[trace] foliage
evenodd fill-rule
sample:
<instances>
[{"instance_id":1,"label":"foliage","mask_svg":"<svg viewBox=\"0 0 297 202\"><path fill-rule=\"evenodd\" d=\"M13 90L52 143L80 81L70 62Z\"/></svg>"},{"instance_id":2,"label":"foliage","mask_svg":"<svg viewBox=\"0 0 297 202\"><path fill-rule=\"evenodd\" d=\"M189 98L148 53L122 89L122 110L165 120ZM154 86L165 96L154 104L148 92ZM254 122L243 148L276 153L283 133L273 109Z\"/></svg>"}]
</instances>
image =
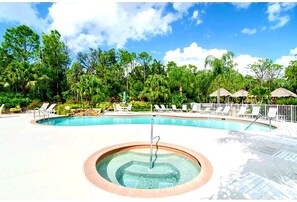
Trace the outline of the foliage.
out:
<instances>
[{"instance_id":1,"label":"foliage","mask_svg":"<svg viewBox=\"0 0 297 202\"><path fill-rule=\"evenodd\" d=\"M59 104L56 108L56 113L59 115L65 115L69 114L72 109L77 109L82 107L82 105L80 104ZM68 108L69 106L69 110Z\"/></svg>"},{"instance_id":2,"label":"foliage","mask_svg":"<svg viewBox=\"0 0 297 202\"><path fill-rule=\"evenodd\" d=\"M32 110L36 108L40 108L42 104L40 101L41 100L34 100L27 106L27 110L28 109Z\"/></svg>"},{"instance_id":3,"label":"foliage","mask_svg":"<svg viewBox=\"0 0 297 202\"><path fill-rule=\"evenodd\" d=\"M29 98L25 98L22 94L18 93L19 94L7 93L1 93L0 96L0 102L1 104L5 104L5 107L8 108L14 107L19 105L21 107L26 107L30 102L31 104L31 99Z\"/></svg>"},{"instance_id":4,"label":"foliage","mask_svg":"<svg viewBox=\"0 0 297 202\"><path fill-rule=\"evenodd\" d=\"M151 109L151 104L147 102L139 101L132 101L128 104L132 104L132 111L138 112L139 111L150 111Z\"/></svg>"},{"instance_id":5,"label":"foliage","mask_svg":"<svg viewBox=\"0 0 297 202\"><path fill-rule=\"evenodd\" d=\"M10 108L10 112L13 113L21 113L22 110L18 104L16 107L12 108Z\"/></svg>"},{"instance_id":6,"label":"foliage","mask_svg":"<svg viewBox=\"0 0 297 202\"><path fill-rule=\"evenodd\" d=\"M276 104L283 105L297 105L297 99L295 98L277 98L276 100Z\"/></svg>"}]
</instances>

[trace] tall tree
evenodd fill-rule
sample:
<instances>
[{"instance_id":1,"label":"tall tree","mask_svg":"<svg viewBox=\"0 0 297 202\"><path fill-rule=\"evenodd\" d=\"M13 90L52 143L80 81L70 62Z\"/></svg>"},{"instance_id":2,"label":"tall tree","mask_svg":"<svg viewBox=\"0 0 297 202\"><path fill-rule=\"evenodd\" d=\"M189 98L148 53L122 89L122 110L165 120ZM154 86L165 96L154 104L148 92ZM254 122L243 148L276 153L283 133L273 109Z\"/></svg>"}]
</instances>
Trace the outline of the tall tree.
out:
<instances>
[{"instance_id":1,"label":"tall tree","mask_svg":"<svg viewBox=\"0 0 297 202\"><path fill-rule=\"evenodd\" d=\"M7 29L3 37L4 37L4 41L2 43L2 48L10 55L16 60L19 61L31 63L35 62L38 58L39 48L40 43L39 40L39 35L38 35L26 25L22 25L15 28L13 28Z\"/></svg>"},{"instance_id":2,"label":"tall tree","mask_svg":"<svg viewBox=\"0 0 297 202\"><path fill-rule=\"evenodd\" d=\"M52 85L54 88L54 94L58 96L59 97L61 97L63 91L66 90L66 69L67 69L70 62L70 59L67 48L63 42L61 41L61 37L60 33L56 30L52 30L50 34L46 35L47 34L43 34L42 39L43 46L41 50L41 58L42 64L46 66L47 69L48 67L48 74L50 78L54 78L51 81Z\"/></svg>"},{"instance_id":3,"label":"tall tree","mask_svg":"<svg viewBox=\"0 0 297 202\"><path fill-rule=\"evenodd\" d=\"M286 68L285 73L285 77L287 80L287 88L296 93L297 93L297 60L293 60L295 61L291 61L288 67Z\"/></svg>"},{"instance_id":4,"label":"tall tree","mask_svg":"<svg viewBox=\"0 0 297 202\"><path fill-rule=\"evenodd\" d=\"M234 55L234 53L230 52L226 52L228 53L223 54L221 58L220 59L215 57L211 55L207 56L205 60L205 67L210 66L212 69L212 74L213 80L217 80L218 86L218 91L217 102L220 103L220 84L223 76L228 75L229 72L235 65L233 61Z\"/></svg>"},{"instance_id":5,"label":"tall tree","mask_svg":"<svg viewBox=\"0 0 297 202\"><path fill-rule=\"evenodd\" d=\"M137 57L137 61L139 62L142 67L143 71L143 82L145 82L146 78L146 72L147 72L152 60L152 56L151 56L146 52L143 52L139 53Z\"/></svg>"}]
</instances>

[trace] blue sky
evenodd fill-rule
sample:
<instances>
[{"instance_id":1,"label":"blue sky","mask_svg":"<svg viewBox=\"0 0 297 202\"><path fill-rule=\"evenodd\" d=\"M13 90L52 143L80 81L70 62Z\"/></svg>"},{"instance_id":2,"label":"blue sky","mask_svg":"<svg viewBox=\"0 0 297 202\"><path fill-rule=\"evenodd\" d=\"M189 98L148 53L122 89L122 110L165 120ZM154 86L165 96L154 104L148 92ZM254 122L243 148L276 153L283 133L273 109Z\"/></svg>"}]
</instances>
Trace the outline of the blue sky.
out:
<instances>
[{"instance_id":1,"label":"blue sky","mask_svg":"<svg viewBox=\"0 0 297 202\"><path fill-rule=\"evenodd\" d=\"M143 51L147 52L155 58L165 63L172 60L179 65L192 63L202 70L205 57L210 54L219 57L227 51L232 51L235 55L235 60L238 64L237 69L244 74L248 73L246 67L261 58L271 59L276 63L287 66L289 62L294 59L297 52L297 4L287 2L283 3L229 3L225 2L213 3L204 2L200 3L172 2L173 3L159 2L155 3L151 2L142 3L138 2L131 3L82 1L66 2L59 1L55 3L27 2L10 3L0 2L0 42L6 29L23 24L30 26L37 34L48 33L52 29L57 29L73 52L85 51L89 47L100 47L101 49L120 48L139 53Z\"/></svg>"}]
</instances>

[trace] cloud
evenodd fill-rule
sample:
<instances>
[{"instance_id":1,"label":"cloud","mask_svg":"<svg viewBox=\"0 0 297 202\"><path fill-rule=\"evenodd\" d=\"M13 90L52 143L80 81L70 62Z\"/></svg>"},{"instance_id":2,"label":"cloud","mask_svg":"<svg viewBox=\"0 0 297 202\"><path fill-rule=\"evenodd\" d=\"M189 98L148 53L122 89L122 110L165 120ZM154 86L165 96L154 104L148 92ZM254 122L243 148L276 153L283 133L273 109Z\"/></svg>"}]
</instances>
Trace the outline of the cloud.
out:
<instances>
[{"instance_id":1,"label":"cloud","mask_svg":"<svg viewBox=\"0 0 297 202\"><path fill-rule=\"evenodd\" d=\"M245 28L241 30L241 33L245 34L252 35L258 32L256 31L258 30L254 29Z\"/></svg>"},{"instance_id":2,"label":"cloud","mask_svg":"<svg viewBox=\"0 0 297 202\"><path fill-rule=\"evenodd\" d=\"M103 2L97 1L99 2L87 2L89 3L79 2L72 3L66 2L58 2L53 4L49 11L50 29L56 29L65 37L72 41L73 45L77 50L81 50L85 45L81 43L83 38L87 38L90 45L93 39L94 44L106 44L109 46L115 46L123 49L128 40L132 40L136 41L145 40L158 35L166 35L172 33L171 23L181 18L187 10L192 4L182 3L183 4L173 3L173 7L178 12L165 12L166 3L129 3Z\"/></svg>"},{"instance_id":3,"label":"cloud","mask_svg":"<svg viewBox=\"0 0 297 202\"><path fill-rule=\"evenodd\" d=\"M286 14L284 13L294 8L297 4L295 3L270 3L268 6L266 13L268 14L268 21L275 24L269 28L273 29L273 30L281 27L287 24L290 20L290 18L288 14Z\"/></svg>"},{"instance_id":4,"label":"cloud","mask_svg":"<svg viewBox=\"0 0 297 202\"><path fill-rule=\"evenodd\" d=\"M287 67L290 63L291 61L296 60L297 48L297 47L295 48L290 50L290 54L285 56L282 56L274 61L276 62L274 63L282 65L285 67Z\"/></svg>"},{"instance_id":5,"label":"cloud","mask_svg":"<svg viewBox=\"0 0 297 202\"><path fill-rule=\"evenodd\" d=\"M231 3L238 9L248 9L252 3L248 2L243 2L245 3Z\"/></svg>"},{"instance_id":6,"label":"cloud","mask_svg":"<svg viewBox=\"0 0 297 202\"><path fill-rule=\"evenodd\" d=\"M227 53L227 50L223 49L206 49L201 47L195 42L194 42L188 47L186 47L182 49L180 48L174 49L176 50L171 50L167 51L163 59L166 64L170 61L174 61L178 66L187 65L191 64L194 65L200 70L204 69L205 58L210 55L212 55L218 58L221 58L223 54ZM253 64L262 58L250 56L251 55L240 55L234 58L234 62L237 64L235 68L238 72L245 76L246 74L253 75L247 67Z\"/></svg>"},{"instance_id":7,"label":"cloud","mask_svg":"<svg viewBox=\"0 0 297 202\"><path fill-rule=\"evenodd\" d=\"M16 3L16 2L12 3L8 3L2 2L0 8L0 22L9 23L25 24L26 25L30 27L34 27L36 29L40 31L42 31L45 26L46 22L45 19L42 19L38 17L38 12L35 6L36 4L37 3L33 3L23 2L25 3L20 2Z\"/></svg>"},{"instance_id":8,"label":"cloud","mask_svg":"<svg viewBox=\"0 0 297 202\"><path fill-rule=\"evenodd\" d=\"M195 20L197 25L202 24L203 21L199 18L199 11L197 10L196 9L193 13L192 17L190 18L193 20Z\"/></svg>"},{"instance_id":9,"label":"cloud","mask_svg":"<svg viewBox=\"0 0 297 202\"><path fill-rule=\"evenodd\" d=\"M249 70L248 66L254 64L256 61L257 63L259 59L261 59L263 58L255 57L245 54L241 55L240 55L234 58L234 62L238 65L235 68L238 72L245 76L246 75L252 75L253 73Z\"/></svg>"},{"instance_id":10,"label":"cloud","mask_svg":"<svg viewBox=\"0 0 297 202\"><path fill-rule=\"evenodd\" d=\"M186 47L182 50L179 48L172 50L167 51L163 59L166 63L170 61L174 61L179 66L191 64L194 65L200 70L204 69L204 65L205 59L208 55L212 55L219 58L225 53L227 53L227 50L213 49L205 49L201 47L195 42L194 42L188 47Z\"/></svg>"}]
</instances>

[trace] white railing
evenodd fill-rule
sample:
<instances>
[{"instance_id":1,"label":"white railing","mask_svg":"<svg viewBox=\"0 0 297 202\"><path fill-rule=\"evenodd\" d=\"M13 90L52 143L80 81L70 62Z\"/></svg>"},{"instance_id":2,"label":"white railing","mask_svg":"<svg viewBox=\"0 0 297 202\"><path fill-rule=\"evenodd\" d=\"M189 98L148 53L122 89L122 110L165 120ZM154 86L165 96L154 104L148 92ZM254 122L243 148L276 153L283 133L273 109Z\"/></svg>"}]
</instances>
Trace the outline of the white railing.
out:
<instances>
[{"instance_id":1,"label":"white railing","mask_svg":"<svg viewBox=\"0 0 297 202\"><path fill-rule=\"evenodd\" d=\"M214 110L219 106L223 107L227 106L231 106L231 114L234 115L233 113L238 113L241 106L243 105L247 106L247 113L251 113L252 109L252 106L260 106L260 112L263 116L263 117L267 116L269 109L273 107L278 109L277 110L276 121L284 121L288 122L297 123L297 105L282 105L262 104L233 104L219 103L221 104L215 103L195 103L198 104L198 108L199 110L203 110L207 107L211 107L213 111ZM190 103L192 104L188 104L189 108L194 103Z\"/></svg>"}]
</instances>

